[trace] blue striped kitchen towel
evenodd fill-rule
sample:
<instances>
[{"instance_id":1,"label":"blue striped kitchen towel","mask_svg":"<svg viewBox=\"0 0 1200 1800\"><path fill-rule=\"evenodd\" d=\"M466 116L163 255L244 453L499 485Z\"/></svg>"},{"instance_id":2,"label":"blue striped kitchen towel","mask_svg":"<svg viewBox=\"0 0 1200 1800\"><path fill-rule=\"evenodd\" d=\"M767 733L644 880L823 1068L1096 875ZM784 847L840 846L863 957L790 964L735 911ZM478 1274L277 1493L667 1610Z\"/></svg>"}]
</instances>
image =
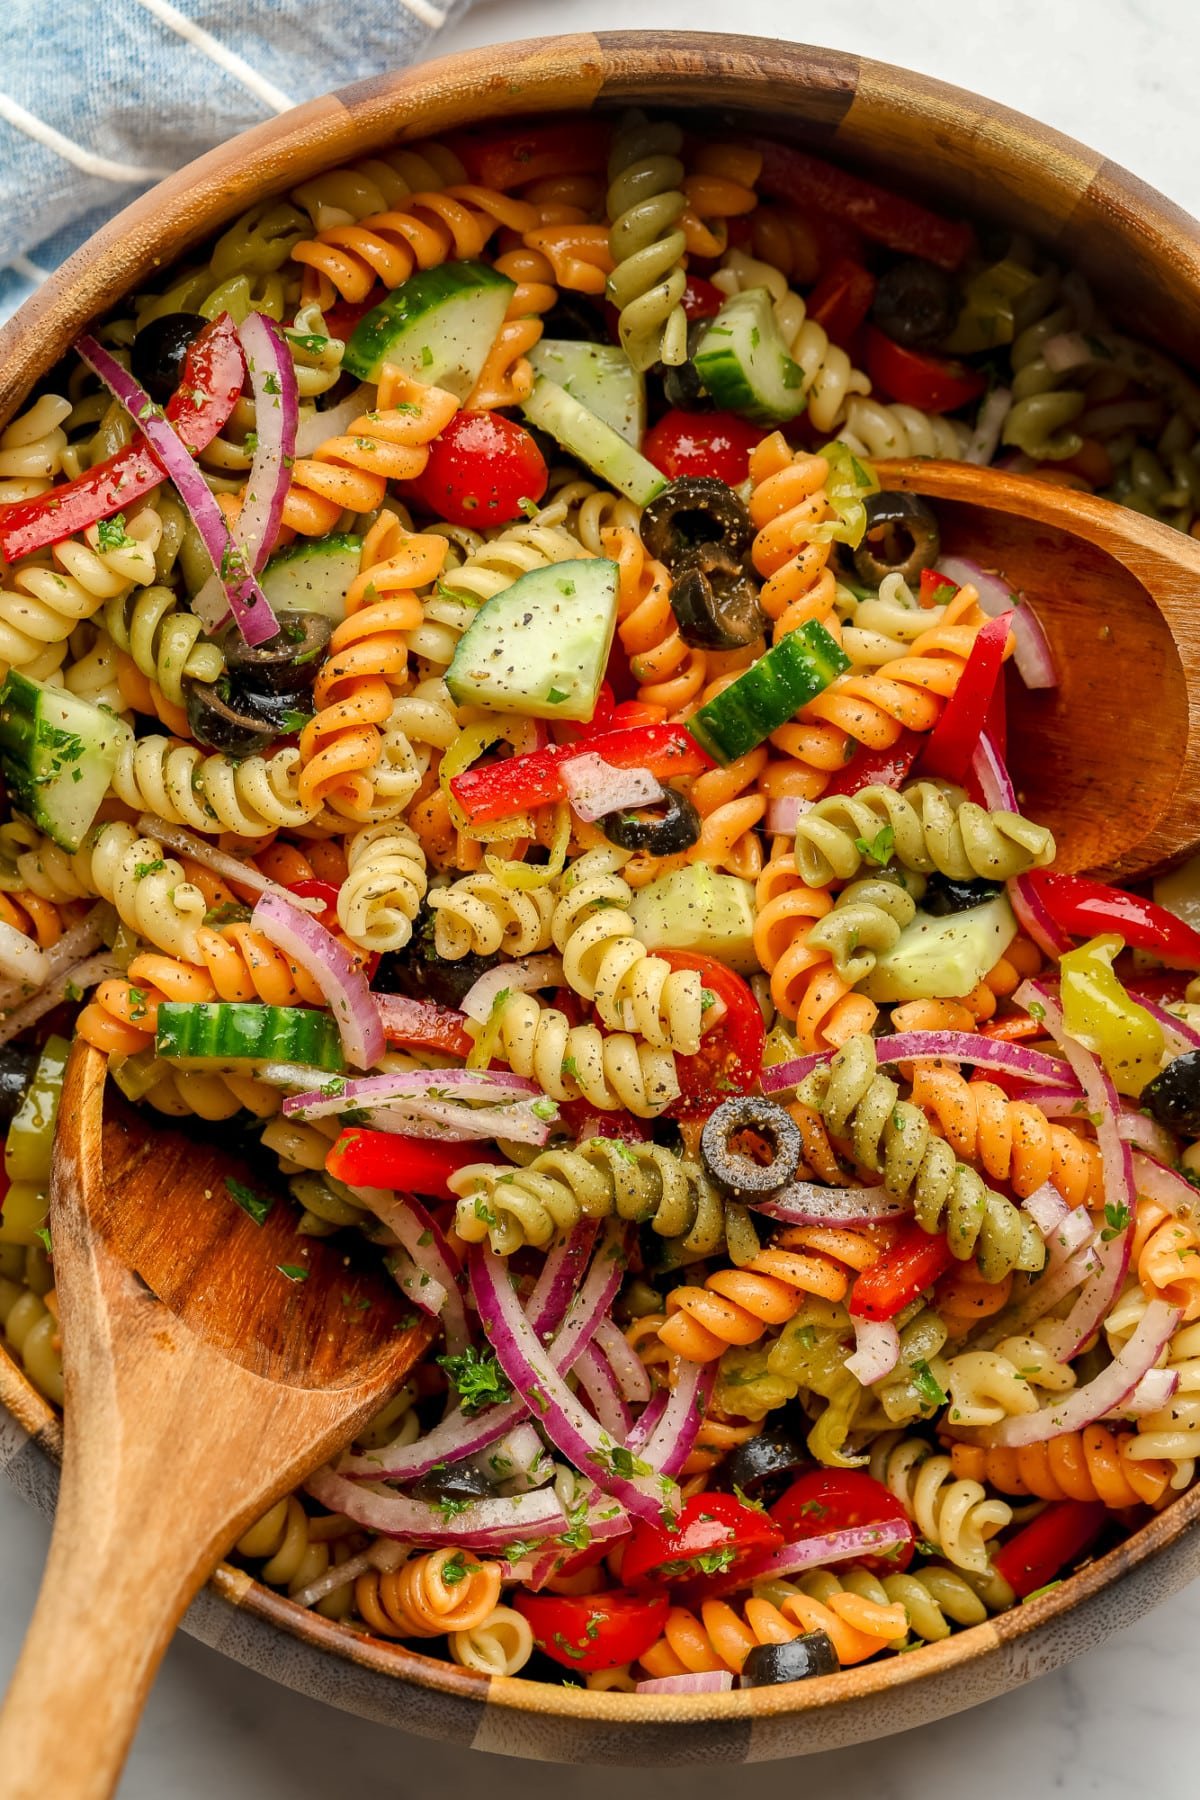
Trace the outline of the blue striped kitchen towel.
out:
<instances>
[{"instance_id":1,"label":"blue striped kitchen towel","mask_svg":"<svg viewBox=\"0 0 1200 1800\"><path fill-rule=\"evenodd\" d=\"M153 183L226 138L297 103L383 69L410 64L435 47L439 29L469 8L469 0L278 0L4 0L6 66L0 73L0 319L11 313L50 271L114 213Z\"/></svg>"}]
</instances>

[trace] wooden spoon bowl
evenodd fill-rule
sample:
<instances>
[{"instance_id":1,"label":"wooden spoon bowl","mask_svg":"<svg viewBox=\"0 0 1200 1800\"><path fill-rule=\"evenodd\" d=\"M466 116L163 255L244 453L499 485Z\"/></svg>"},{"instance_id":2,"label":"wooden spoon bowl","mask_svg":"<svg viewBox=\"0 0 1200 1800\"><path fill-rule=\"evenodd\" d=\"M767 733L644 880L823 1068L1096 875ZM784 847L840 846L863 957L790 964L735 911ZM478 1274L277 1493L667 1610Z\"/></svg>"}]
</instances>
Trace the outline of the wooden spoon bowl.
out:
<instances>
[{"instance_id":1,"label":"wooden spoon bowl","mask_svg":"<svg viewBox=\"0 0 1200 1800\"><path fill-rule=\"evenodd\" d=\"M1081 269L1123 325L1200 369L1200 229L1188 215L1096 152L1002 106L912 72L835 51L754 38L696 33L579 34L484 49L368 80L290 112L213 151L138 200L48 280L0 335L0 420L7 421L87 323L162 276L160 272L263 196L282 193L321 170L370 156L394 143L541 112L584 118L593 107L670 109L717 133L752 129L802 143L944 209L1033 234L1052 258ZM228 1564L189 1612L186 1627L253 1668L320 1700L416 1732L492 1752L580 1763L734 1763L827 1750L920 1725L1003 1693L1095 1645L1200 1574L1200 1489L1194 1488L1083 1571L1026 1605L901 1657L875 1660L819 1682L684 1697L595 1692L467 1671L413 1645L377 1639L308 1610ZM53 1502L58 1422L12 1359L0 1352L0 1462L47 1513ZM1138 754L1144 719L1129 726L1112 702L1113 744L1103 781ZM131 1581L145 1572L134 1534L125 1551ZM1039 593L1057 650L1071 657ZM153 1505L162 1508L167 1484L160 1474Z\"/></svg>"},{"instance_id":2,"label":"wooden spoon bowl","mask_svg":"<svg viewBox=\"0 0 1200 1800\"><path fill-rule=\"evenodd\" d=\"M344 1246L297 1236L294 1208L279 1201L259 1224L244 1207L273 1200L245 1162L105 1095L106 1058L80 1040L71 1053L62 1096L52 1184L51 1233L62 1330L68 1346L62 1486L49 1560L30 1630L0 1718L0 1769L5 1800L97 1800L112 1792L157 1665L185 1606L231 1544L272 1504L345 1443L397 1388L431 1337L427 1325L407 1326L411 1308L379 1267L349 1265Z\"/></svg>"},{"instance_id":3,"label":"wooden spoon bowl","mask_svg":"<svg viewBox=\"0 0 1200 1800\"><path fill-rule=\"evenodd\" d=\"M1186 673L1200 669L1200 543L1179 531L1104 499L1031 477L960 463L914 460L877 463L882 487L919 493L935 503L944 549L995 571L1035 609L1049 641L1060 680L1056 689L1028 690L1012 672L1007 689L1010 722L1008 760L1021 805L1056 833L1056 867L1068 871L1088 869L1123 878L1146 873L1200 845L1200 687Z\"/></svg>"}]
</instances>

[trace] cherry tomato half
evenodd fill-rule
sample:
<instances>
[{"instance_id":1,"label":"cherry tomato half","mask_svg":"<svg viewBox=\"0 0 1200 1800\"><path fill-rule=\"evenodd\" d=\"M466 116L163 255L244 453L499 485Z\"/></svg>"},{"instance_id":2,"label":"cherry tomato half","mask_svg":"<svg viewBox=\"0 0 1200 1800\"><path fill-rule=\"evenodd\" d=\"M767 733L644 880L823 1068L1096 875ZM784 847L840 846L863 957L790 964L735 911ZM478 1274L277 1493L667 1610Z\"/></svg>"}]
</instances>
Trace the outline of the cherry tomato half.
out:
<instances>
[{"instance_id":1,"label":"cherry tomato half","mask_svg":"<svg viewBox=\"0 0 1200 1800\"><path fill-rule=\"evenodd\" d=\"M700 1576L724 1575L738 1567L748 1557L780 1548L784 1541L783 1528L766 1514L728 1494L704 1493L687 1500L680 1512L677 1529L672 1531L646 1520L639 1520L625 1546L621 1579L630 1586L688 1581Z\"/></svg>"},{"instance_id":2,"label":"cherry tomato half","mask_svg":"<svg viewBox=\"0 0 1200 1800\"><path fill-rule=\"evenodd\" d=\"M690 274L680 303L687 319L690 322L716 316L725 302L726 296L710 282L698 276Z\"/></svg>"},{"instance_id":3,"label":"cherry tomato half","mask_svg":"<svg viewBox=\"0 0 1200 1800\"><path fill-rule=\"evenodd\" d=\"M458 412L432 444L428 462L421 476L408 484L408 491L440 518L452 524L482 529L509 522L520 516L522 500L541 501L548 483L547 466L532 436L514 421L487 411Z\"/></svg>"},{"instance_id":4,"label":"cherry tomato half","mask_svg":"<svg viewBox=\"0 0 1200 1800\"><path fill-rule=\"evenodd\" d=\"M581 1673L616 1667L639 1657L661 1637L669 1606L668 1595L643 1592L636 1594L615 1590L580 1597L537 1594L517 1590L511 1603L530 1622L537 1647L558 1664Z\"/></svg>"},{"instance_id":5,"label":"cherry tomato half","mask_svg":"<svg viewBox=\"0 0 1200 1800\"><path fill-rule=\"evenodd\" d=\"M908 1529L908 1542L878 1556L868 1554L855 1559L861 1566L877 1573L902 1572L911 1562L915 1547L911 1524L902 1505L883 1484L862 1471L816 1469L801 1475L769 1510L771 1518L780 1526L788 1544L851 1528L884 1523L903 1523Z\"/></svg>"},{"instance_id":6,"label":"cherry tomato half","mask_svg":"<svg viewBox=\"0 0 1200 1800\"><path fill-rule=\"evenodd\" d=\"M682 476L714 477L734 487L747 479L750 454L765 435L760 428L729 412L693 413L675 409L666 413L644 438L643 455L672 481Z\"/></svg>"},{"instance_id":7,"label":"cherry tomato half","mask_svg":"<svg viewBox=\"0 0 1200 1800\"><path fill-rule=\"evenodd\" d=\"M703 1036L698 1054L675 1057L681 1089L680 1097L666 1110L666 1116L676 1119L705 1116L730 1095L750 1092L760 1077L765 1043L765 1029L761 1012L747 981L714 959L704 955L665 949L654 951L674 969L694 969L700 972L703 984L725 1008L724 1016Z\"/></svg>"},{"instance_id":8,"label":"cherry tomato half","mask_svg":"<svg viewBox=\"0 0 1200 1800\"><path fill-rule=\"evenodd\" d=\"M589 1138L597 1136L613 1139L630 1145L645 1143L649 1137L648 1127L642 1120L622 1109L618 1111L600 1111L584 1098L579 1098L559 1104L560 1120L563 1128L577 1144Z\"/></svg>"}]
</instances>

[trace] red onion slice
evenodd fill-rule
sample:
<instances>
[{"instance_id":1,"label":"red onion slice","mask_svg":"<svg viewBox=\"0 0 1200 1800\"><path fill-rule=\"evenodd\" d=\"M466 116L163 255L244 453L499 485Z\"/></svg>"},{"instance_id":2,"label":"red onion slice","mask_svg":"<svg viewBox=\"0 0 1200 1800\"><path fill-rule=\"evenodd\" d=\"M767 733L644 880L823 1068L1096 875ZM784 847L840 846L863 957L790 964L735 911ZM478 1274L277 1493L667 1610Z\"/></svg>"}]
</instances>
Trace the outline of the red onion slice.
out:
<instances>
[{"instance_id":1,"label":"red onion slice","mask_svg":"<svg viewBox=\"0 0 1200 1800\"><path fill-rule=\"evenodd\" d=\"M706 1671L640 1681L636 1684L635 1692L641 1694L658 1694L681 1695L727 1692L733 1689L734 1677L729 1671Z\"/></svg>"},{"instance_id":2,"label":"red onion slice","mask_svg":"<svg viewBox=\"0 0 1200 1800\"><path fill-rule=\"evenodd\" d=\"M484 972L467 992L461 1003L461 1011L469 1019L482 1025L488 1022L496 996L505 990L527 993L563 984L562 959L555 954L541 954L509 962L504 962Z\"/></svg>"},{"instance_id":3,"label":"red onion slice","mask_svg":"<svg viewBox=\"0 0 1200 1800\"><path fill-rule=\"evenodd\" d=\"M1183 1020L1178 1018L1153 1001L1141 995L1135 995L1138 1004L1153 1016L1163 1029L1168 1048L1175 1056L1200 1047L1200 1033Z\"/></svg>"},{"instance_id":4,"label":"red onion slice","mask_svg":"<svg viewBox=\"0 0 1200 1800\"><path fill-rule=\"evenodd\" d=\"M646 1366L613 1320L606 1316L597 1323L594 1342L606 1357L616 1378L623 1398L636 1404L649 1402L651 1395L651 1385Z\"/></svg>"},{"instance_id":5,"label":"red onion slice","mask_svg":"<svg viewBox=\"0 0 1200 1800\"><path fill-rule=\"evenodd\" d=\"M900 1343L898 1331L894 1321L870 1321L853 1317L852 1321L855 1329L856 1349L843 1365L865 1388L889 1376L897 1364L900 1356Z\"/></svg>"},{"instance_id":6,"label":"red onion slice","mask_svg":"<svg viewBox=\"0 0 1200 1800\"><path fill-rule=\"evenodd\" d=\"M1009 880L1007 884L1008 895L1019 924L1023 930L1045 954L1056 960L1072 948L1072 939L1054 920L1034 885L1025 874Z\"/></svg>"},{"instance_id":7,"label":"red onion slice","mask_svg":"<svg viewBox=\"0 0 1200 1800\"><path fill-rule=\"evenodd\" d=\"M765 822L768 834L794 835L800 819L815 803L795 795L782 795L769 798Z\"/></svg>"},{"instance_id":8,"label":"red onion slice","mask_svg":"<svg viewBox=\"0 0 1200 1800\"><path fill-rule=\"evenodd\" d=\"M308 1119L340 1115L351 1108L366 1109L372 1126L408 1135L446 1137L456 1141L501 1140L540 1146L545 1143L558 1110L532 1083L504 1072L435 1069L397 1072L348 1081L334 1076L317 1089L290 1096L282 1103L285 1116ZM477 1107L454 1103L448 1096L494 1103ZM504 1104L518 1096L516 1104Z\"/></svg>"},{"instance_id":9,"label":"red onion slice","mask_svg":"<svg viewBox=\"0 0 1200 1800\"><path fill-rule=\"evenodd\" d=\"M598 1423L620 1443L625 1443L632 1424L632 1416L620 1391L616 1376L610 1364L593 1339L576 1358L572 1370L580 1390L588 1401L592 1412Z\"/></svg>"},{"instance_id":10,"label":"red onion slice","mask_svg":"<svg viewBox=\"0 0 1200 1800\"><path fill-rule=\"evenodd\" d=\"M676 1484L630 1453L588 1413L563 1380L519 1305L506 1263L485 1244L472 1246L469 1257L470 1283L481 1318L501 1367L516 1391L526 1396L539 1414L541 1426L560 1453L635 1516L660 1520L665 1512L678 1510L679 1498Z\"/></svg>"},{"instance_id":11,"label":"red onion slice","mask_svg":"<svg viewBox=\"0 0 1200 1800\"><path fill-rule=\"evenodd\" d=\"M1061 332L1045 340L1041 353L1048 369L1055 373L1063 373L1096 361L1096 355L1084 336L1077 332Z\"/></svg>"},{"instance_id":12,"label":"red onion slice","mask_svg":"<svg viewBox=\"0 0 1200 1800\"><path fill-rule=\"evenodd\" d=\"M978 740L972 761L972 770L979 784L986 805L990 811L1018 811L1015 792L1006 766L989 734L985 731Z\"/></svg>"},{"instance_id":13,"label":"red onion slice","mask_svg":"<svg viewBox=\"0 0 1200 1800\"><path fill-rule=\"evenodd\" d=\"M265 315L252 312L238 330L255 401L255 449L245 488L245 498L233 532L247 566L257 574L263 567L277 539L296 454L298 399L295 371L289 349L277 325ZM214 573L192 601L192 609L211 633L225 618L229 608L220 577Z\"/></svg>"},{"instance_id":14,"label":"red onion slice","mask_svg":"<svg viewBox=\"0 0 1200 1800\"><path fill-rule=\"evenodd\" d=\"M586 751L562 761L560 768L561 779L571 808L581 820L589 823L618 810L648 806L662 799L664 791L660 782L645 768L619 769L608 763L597 753Z\"/></svg>"},{"instance_id":15,"label":"red onion slice","mask_svg":"<svg viewBox=\"0 0 1200 1800\"><path fill-rule=\"evenodd\" d=\"M439 1318L448 1296L444 1287L420 1268L408 1253L394 1248L386 1259L391 1273L399 1288L413 1304L433 1318Z\"/></svg>"},{"instance_id":16,"label":"red onion slice","mask_svg":"<svg viewBox=\"0 0 1200 1800\"><path fill-rule=\"evenodd\" d=\"M308 458L330 439L348 434L355 420L372 410L376 405L377 391L372 384L362 383L343 400L325 411L315 410L298 420L294 453L297 458Z\"/></svg>"},{"instance_id":17,"label":"red onion slice","mask_svg":"<svg viewBox=\"0 0 1200 1800\"><path fill-rule=\"evenodd\" d=\"M1194 1223L1200 1218L1200 1193L1183 1175L1147 1154L1135 1150L1133 1154L1134 1177L1139 1194L1156 1201L1165 1206L1175 1215Z\"/></svg>"},{"instance_id":18,"label":"red onion slice","mask_svg":"<svg viewBox=\"0 0 1200 1800\"><path fill-rule=\"evenodd\" d=\"M5 1016L0 1024L0 1045L4 1045L37 1022L64 1000L72 988L81 994L103 981L121 976L125 972L109 952L103 951L88 958L66 963L43 986L38 992Z\"/></svg>"},{"instance_id":19,"label":"red onion slice","mask_svg":"<svg viewBox=\"0 0 1200 1800\"><path fill-rule=\"evenodd\" d=\"M646 1410L634 1431L638 1436L641 1458L663 1476L678 1476L691 1452L715 1385L718 1364L698 1364L682 1359L674 1359L672 1365L672 1387L661 1412L653 1414L652 1429L640 1431L653 1403ZM634 1448L632 1432L628 1448Z\"/></svg>"},{"instance_id":20,"label":"red onion slice","mask_svg":"<svg viewBox=\"0 0 1200 1800\"><path fill-rule=\"evenodd\" d=\"M1124 1104L1117 1120L1117 1131L1123 1141L1162 1162L1174 1162L1175 1144L1169 1132L1155 1121L1132 1105Z\"/></svg>"},{"instance_id":21,"label":"red onion slice","mask_svg":"<svg viewBox=\"0 0 1200 1800\"><path fill-rule=\"evenodd\" d=\"M401 1196L373 1188L350 1189L392 1233L424 1277L442 1291L442 1303L433 1309L442 1321L448 1354L460 1354L471 1340L461 1288L462 1266L434 1217L414 1196Z\"/></svg>"},{"instance_id":22,"label":"red onion slice","mask_svg":"<svg viewBox=\"0 0 1200 1800\"><path fill-rule=\"evenodd\" d=\"M938 570L961 585L969 584L977 590L981 609L992 618L1012 611L1011 628L1015 643L1014 660L1026 688L1036 690L1051 689L1059 685L1057 672L1045 633L1033 609L1027 601L1018 599L999 577L988 573L972 560L953 556L942 558L937 565Z\"/></svg>"},{"instance_id":23,"label":"red onion slice","mask_svg":"<svg viewBox=\"0 0 1200 1800\"><path fill-rule=\"evenodd\" d=\"M1015 1003L1027 1009L1034 1002L1042 1006L1047 1034L1061 1047L1083 1088L1091 1116L1095 1119L1098 1145L1101 1153L1106 1217L1125 1219L1126 1225L1106 1238L1102 1232L1094 1248L1100 1267L1088 1280L1056 1338L1060 1357L1072 1357L1097 1329L1118 1295L1128 1264L1137 1203L1131 1152L1119 1133L1120 1102L1112 1083L1095 1058L1066 1032L1058 996L1041 981L1025 981L1014 994Z\"/></svg>"},{"instance_id":24,"label":"red onion slice","mask_svg":"<svg viewBox=\"0 0 1200 1800\"><path fill-rule=\"evenodd\" d=\"M245 642L253 647L272 637L278 632L278 622L192 455L140 383L89 333L79 337L74 348L128 412L173 483L203 542Z\"/></svg>"},{"instance_id":25,"label":"red onion slice","mask_svg":"<svg viewBox=\"0 0 1200 1800\"><path fill-rule=\"evenodd\" d=\"M999 1070L1035 1084L1061 1087L1069 1082L1070 1071L1061 1059L1018 1045L971 1032L940 1031L899 1033L876 1040L876 1055L880 1064L936 1059L966 1062L978 1068ZM813 1069L830 1061L835 1053L831 1050L767 1067L762 1071L761 1086L764 1093L775 1094L795 1089Z\"/></svg>"},{"instance_id":26,"label":"red onion slice","mask_svg":"<svg viewBox=\"0 0 1200 1800\"><path fill-rule=\"evenodd\" d=\"M1067 1218L1071 1210L1052 1182L1048 1181L1023 1200L1024 1209L1036 1224L1044 1239L1048 1239L1053 1231Z\"/></svg>"},{"instance_id":27,"label":"red onion slice","mask_svg":"<svg viewBox=\"0 0 1200 1800\"><path fill-rule=\"evenodd\" d=\"M989 1447L1018 1447L1043 1442L1066 1433L1078 1431L1122 1406L1157 1362L1168 1343L1181 1315L1180 1310L1159 1300L1150 1301L1136 1330L1111 1363L1087 1385L1072 1391L1037 1412L1010 1417L993 1426L976 1428L971 1439Z\"/></svg>"},{"instance_id":28,"label":"red onion slice","mask_svg":"<svg viewBox=\"0 0 1200 1800\"><path fill-rule=\"evenodd\" d=\"M912 1210L910 1205L892 1196L883 1188L827 1188L806 1181L795 1182L764 1199L749 1201L754 1210L783 1223L800 1225L811 1224L853 1225L902 1216Z\"/></svg>"},{"instance_id":29,"label":"red onion slice","mask_svg":"<svg viewBox=\"0 0 1200 1800\"><path fill-rule=\"evenodd\" d=\"M305 1488L319 1503L382 1535L435 1546L456 1545L484 1548L503 1547L509 1543L553 1536L567 1528L566 1516L552 1489L506 1498L491 1498L472 1503L449 1519L440 1508L397 1493L381 1493L324 1467L309 1478Z\"/></svg>"},{"instance_id":30,"label":"red onion slice","mask_svg":"<svg viewBox=\"0 0 1200 1800\"><path fill-rule=\"evenodd\" d=\"M606 1312L619 1286L621 1270L616 1258L594 1258L585 1280L579 1285L596 1234L594 1221L583 1221L547 1259L529 1305L531 1324L540 1341L553 1331L558 1331L548 1351L556 1369L566 1373ZM458 1408L415 1443L390 1445L341 1460L338 1472L355 1478L413 1480L441 1463L456 1462L489 1446L527 1418L530 1406L521 1397L470 1416ZM568 1311L568 1300L577 1286L579 1290Z\"/></svg>"},{"instance_id":31,"label":"red onion slice","mask_svg":"<svg viewBox=\"0 0 1200 1800\"><path fill-rule=\"evenodd\" d=\"M1168 1404L1178 1390L1181 1378L1179 1369L1152 1368L1144 1375L1130 1395L1113 1411L1104 1415L1105 1419L1126 1419L1146 1416L1160 1410Z\"/></svg>"},{"instance_id":32,"label":"red onion slice","mask_svg":"<svg viewBox=\"0 0 1200 1800\"><path fill-rule=\"evenodd\" d=\"M879 1556L914 1542L912 1524L905 1519L882 1521L876 1524L853 1527L787 1544L777 1551L744 1561L724 1579L706 1587L706 1596L713 1597L747 1588L760 1581L786 1577L809 1569L872 1555Z\"/></svg>"},{"instance_id":33,"label":"red onion slice","mask_svg":"<svg viewBox=\"0 0 1200 1800\"><path fill-rule=\"evenodd\" d=\"M964 454L964 461L984 467L991 463L998 447L1002 428L1012 404L1012 393L1008 388L996 387L991 390L982 402L971 438Z\"/></svg>"},{"instance_id":34,"label":"red onion slice","mask_svg":"<svg viewBox=\"0 0 1200 1800\"><path fill-rule=\"evenodd\" d=\"M358 1067L368 1068L379 1061L386 1049L383 1029L364 973L337 939L311 915L297 909L291 901L274 892L262 896L254 908L251 923L311 974L328 1002L338 1026L347 1059Z\"/></svg>"}]
</instances>

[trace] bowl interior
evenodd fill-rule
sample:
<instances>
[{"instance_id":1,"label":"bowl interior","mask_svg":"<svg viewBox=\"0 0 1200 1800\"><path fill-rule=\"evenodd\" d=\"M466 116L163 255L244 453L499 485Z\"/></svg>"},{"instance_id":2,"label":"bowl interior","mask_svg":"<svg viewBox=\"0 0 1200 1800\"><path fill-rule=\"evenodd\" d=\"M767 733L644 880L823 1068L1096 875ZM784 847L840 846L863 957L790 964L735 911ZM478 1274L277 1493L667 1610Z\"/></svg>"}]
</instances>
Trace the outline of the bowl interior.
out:
<instances>
[{"instance_id":1,"label":"bowl interior","mask_svg":"<svg viewBox=\"0 0 1200 1800\"><path fill-rule=\"evenodd\" d=\"M761 132L809 144L887 183L974 218L1028 233L1091 279L1118 320L1200 369L1200 230L1186 214L1096 153L999 106L920 76L831 51L749 38L686 34L614 33L494 47L362 83L269 122L212 152L137 201L51 278L0 335L0 421L12 414L85 325L258 199L293 187L306 176L388 145L502 117L636 105L689 114L712 130ZM735 1760L828 1748L916 1724L1002 1692L1126 1623L1200 1569L1200 1490L1192 1491L1092 1566L1029 1605L904 1656L852 1669L818 1683L684 1698L593 1693L510 1678L482 1678L408 1648L367 1638L298 1607L225 1564L215 1578L216 1591L281 1643L294 1642L266 1671L372 1717L388 1713L379 1686L403 1681L423 1693L394 1714L408 1728L508 1752L564 1760L628 1761ZM24 1435L53 1455L60 1436L53 1414L0 1348L0 1399ZM312 1649L323 1676L301 1673L295 1640Z\"/></svg>"}]
</instances>

